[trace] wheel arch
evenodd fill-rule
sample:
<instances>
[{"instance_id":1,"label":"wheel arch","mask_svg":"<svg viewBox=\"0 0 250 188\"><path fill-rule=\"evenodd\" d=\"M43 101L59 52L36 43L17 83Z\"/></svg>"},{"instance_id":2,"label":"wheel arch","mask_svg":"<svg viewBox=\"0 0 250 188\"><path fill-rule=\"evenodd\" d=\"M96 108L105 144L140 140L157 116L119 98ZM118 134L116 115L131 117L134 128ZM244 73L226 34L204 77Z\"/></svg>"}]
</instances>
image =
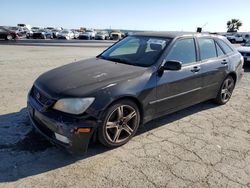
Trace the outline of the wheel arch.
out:
<instances>
[{"instance_id":1,"label":"wheel arch","mask_svg":"<svg viewBox=\"0 0 250 188\"><path fill-rule=\"evenodd\" d=\"M236 84L237 80L237 74L234 72L230 72L227 76L227 77L230 76L234 79L234 83Z\"/></svg>"},{"instance_id":2,"label":"wheel arch","mask_svg":"<svg viewBox=\"0 0 250 188\"><path fill-rule=\"evenodd\" d=\"M143 118L144 114L143 105L138 99L137 97L128 95L129 96L122 96L118 98L116 98L105 107L103 111L107 110L110 106L117 102L121 100L129 100L135 103L137 106L139 110L140 114L140 125L143 121Z\"/></svg>"}]
</instances>

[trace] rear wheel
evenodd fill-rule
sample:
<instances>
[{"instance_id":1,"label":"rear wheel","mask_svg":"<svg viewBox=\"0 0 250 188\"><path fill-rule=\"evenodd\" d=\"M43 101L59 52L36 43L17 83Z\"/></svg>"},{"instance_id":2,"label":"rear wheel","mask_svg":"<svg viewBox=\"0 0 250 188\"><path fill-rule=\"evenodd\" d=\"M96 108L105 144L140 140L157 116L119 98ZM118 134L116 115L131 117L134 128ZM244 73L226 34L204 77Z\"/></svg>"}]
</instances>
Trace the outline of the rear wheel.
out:
<instances>
[{"instance_id":1,"label":"rear wheel","mask_svg":"<svg viewBox=\"0 0 250 188\"><path fill-rule=\"evenodd\" d=\"M228 76L223 82L219 91L215 100L216 103L222 105L227 103L230 99L232 95L235 85L235 80L231 77L233 76Z\"/></svg>"},{"instance_id":2,"label":"rear wheel","mask_svg":"<svg viewBox=\"0 0 250 188\"><path fill-rule=\"evenodd\" d=\"M104 145L108 147L117 147L122 145L128 142L135 134L139 126L140 120L140 115L139 110L136 104L129 100L122 100L115 103L111 106L110 106L105 114L104 113L103 120L103 124L98 130L98 138L100 142Z\"/></svg>"}]
</instances>

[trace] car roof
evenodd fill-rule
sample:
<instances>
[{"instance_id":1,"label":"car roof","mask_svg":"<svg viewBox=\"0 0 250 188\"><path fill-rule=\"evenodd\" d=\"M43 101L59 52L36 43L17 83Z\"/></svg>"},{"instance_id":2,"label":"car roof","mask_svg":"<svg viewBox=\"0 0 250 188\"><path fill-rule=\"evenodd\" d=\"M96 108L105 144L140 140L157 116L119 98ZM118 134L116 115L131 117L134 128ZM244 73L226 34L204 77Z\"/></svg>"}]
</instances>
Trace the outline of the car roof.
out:
<instances>
[{"instance_id":1,"label":"car roof","mask_svg":"<svg viewBox=\"0 0 250 188\"><path fill-rule=\"evenodd\" d=\"M173 38L179 37L192 36L211 36L220 38L221 37L220 35L216 35L212 34L214 35L207 33L203 33L187 32L141 32L137 33L131 35L133 36L141 36L156 37Z\"/></svg>"}]
</instances>

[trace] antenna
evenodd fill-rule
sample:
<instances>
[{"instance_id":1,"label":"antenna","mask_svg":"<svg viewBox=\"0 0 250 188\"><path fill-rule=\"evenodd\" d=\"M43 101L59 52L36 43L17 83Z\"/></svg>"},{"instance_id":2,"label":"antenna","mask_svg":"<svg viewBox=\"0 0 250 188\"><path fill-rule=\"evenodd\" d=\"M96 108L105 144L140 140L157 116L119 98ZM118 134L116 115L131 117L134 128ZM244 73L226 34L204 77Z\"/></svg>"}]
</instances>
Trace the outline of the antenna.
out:
<instances>
[{"instance_id":1,"label":"antenna","mask_svg":"<svg viewBox=\"0 0 250 188\"><path fill-rule=\"evenodd\" d=\"M209 23L207 22L201 27L197 27L197 31L195 32L200 33L201 33L203 28Z\"/></svg>"}]
</instances>

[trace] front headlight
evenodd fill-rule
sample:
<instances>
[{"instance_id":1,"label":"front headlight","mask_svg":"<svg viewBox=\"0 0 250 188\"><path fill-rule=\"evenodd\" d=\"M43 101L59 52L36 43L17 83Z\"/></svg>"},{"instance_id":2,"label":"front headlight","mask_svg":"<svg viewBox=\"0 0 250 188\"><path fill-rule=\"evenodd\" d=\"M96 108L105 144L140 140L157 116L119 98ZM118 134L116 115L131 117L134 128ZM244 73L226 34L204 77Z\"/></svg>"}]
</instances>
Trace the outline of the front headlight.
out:
<instances>
[{"instance_id":1,"label":"front headlight","mask_svg":"<svg viewBox=\"0 0 250 188\"><path fill-rule=\"evenodd\" d=\"M77 115L81 114L87 110L90 105L94 102L95 98L67 98L65 99L61 99L56 102L53 107L53 109L54 109L64 112L72 114L76 114Z\"/></svg>"}]
</instances>

